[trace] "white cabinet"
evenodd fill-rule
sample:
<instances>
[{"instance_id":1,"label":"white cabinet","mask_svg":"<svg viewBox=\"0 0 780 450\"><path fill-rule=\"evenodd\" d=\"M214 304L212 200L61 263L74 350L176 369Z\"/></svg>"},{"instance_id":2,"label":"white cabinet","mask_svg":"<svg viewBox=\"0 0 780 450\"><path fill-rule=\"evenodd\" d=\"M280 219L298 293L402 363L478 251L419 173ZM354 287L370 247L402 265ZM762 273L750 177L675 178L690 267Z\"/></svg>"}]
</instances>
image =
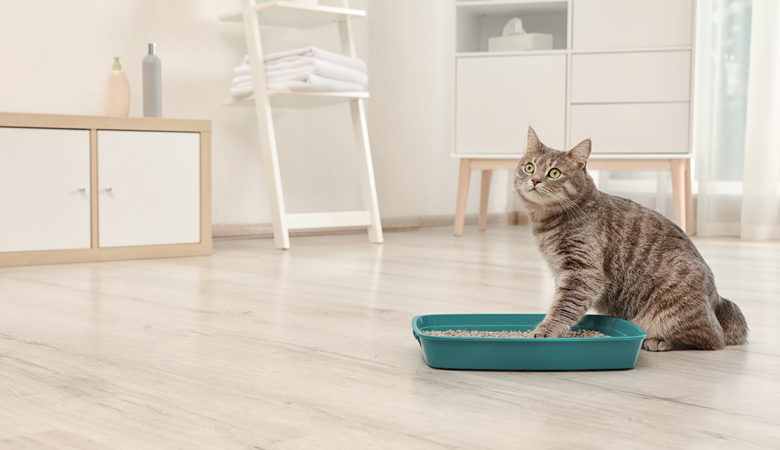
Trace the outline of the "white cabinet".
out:
<instances>
[{"instance_id":1,"label":"white cabinet","mask_svg":"<svg viewBox=\"0 0 780 450\"><path fill-rule=\"evenodd\" d=\"M544 143L558 149L568 148L587 137L593 138L593 154L662 157L666 155L691 157L691 112L696 0L603 0L529 1L497 1L456 1L454 156L461 158L495 158L518 157L525 152L527 127L532 125ZM501 34L503 25L512 17L520 17L529 31L552 34L558 43L553 50L486 52L487 38Z\"/></svg>"},{"instance_id":2,"label":"white cabinet","mask_svg":"<svg viewBox=\"0 0 780 450\"><path fill-rule=\"evenodd\" d=\"M694 0L573 0L573 50L584 50L626 49L660 47L684 47L691 46L693 42Z\"/></svg>"},{"instance_id":3,"label":"white cabinet","mask_svg":"<svg viewBox=\"0 0 780 450\"><path fill-rule=\"evenodd\" d=\"M99 244L100 248L131 246L197 243L200 239L200 133L97 130L99 213Z\"/></svg>"},{"instance_id":4,"label":"white cabinet","mask_svg":"<svg viewBox=\"0 0 780 450\"><path fill-rule=\"evenodd\" d=\"M211 222L211 125L210 121L151 118L126 118L8 113L0 113L0 267L27 265L206 255L212 252Z\"/></svg>"},{"instance_id":5,"label":"white cabinet","mask_svg":"<svg viewBox=\"0 0 780 450\"><path fill-rule=\"evenodd\" d=\"M0 127L0 253L90 248L90 135L88 130L45 129Z\"/></svg>"},{"instance_id":6,"label":"white cabinet","mask_svg":"<svg viewBox=\"0 0 780 450\"><path fill-rule=\"evenodd\" d=\"M544 143L564 151L586 138L592 138L592 156L588 167L594 170L672 170L674 181L675 214L678 225L690 232L692 228L690 177L693 64L695 60L695 0L454 0L455 38L455 108L453 156L460 159L455 235L463 232L471 171L482 170L479 228L485 230L491 175L495 169L515 169L519 158L525 153L527 127L532 125ZM501 35L504 26L513 16L522 19L526 31L553 35L553 48L544 50L487 52L489 39Z\"/></svg>"},{"instance_id":7,"label":"white cabinet","mask_svg":"<svg viewBox=\"0 0 780 450\"><path fill-rule=\"evenodd\" d=\"M525 152L527 128L530 123L550 145L562 147L564 143L566 100L566 55L527 55L526 56L466 57L457 59L456 124L456 154L516 154Z\"/></svg>"}]
</instances>

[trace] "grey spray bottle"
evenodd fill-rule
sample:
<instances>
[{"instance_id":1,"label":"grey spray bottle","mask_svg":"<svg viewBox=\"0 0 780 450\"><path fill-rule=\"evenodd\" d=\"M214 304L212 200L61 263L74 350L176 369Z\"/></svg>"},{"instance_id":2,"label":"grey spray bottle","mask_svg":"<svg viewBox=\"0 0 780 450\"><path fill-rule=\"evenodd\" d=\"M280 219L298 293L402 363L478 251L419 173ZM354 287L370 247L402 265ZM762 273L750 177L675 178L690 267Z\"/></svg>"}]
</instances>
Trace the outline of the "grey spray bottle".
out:
<instances>
[{"instance_id":1,"label":"grey spray bottle","mask_svg":"<svg viewBox=\"0 0 780 450\"><path fill-rule=\"evenodd\" d=\"M149 54L145 56L142 63L143 91L143 117L162 117L161 98L161 61L156 55L156 43L149 43Z\"/></svg>"}]
</instances>

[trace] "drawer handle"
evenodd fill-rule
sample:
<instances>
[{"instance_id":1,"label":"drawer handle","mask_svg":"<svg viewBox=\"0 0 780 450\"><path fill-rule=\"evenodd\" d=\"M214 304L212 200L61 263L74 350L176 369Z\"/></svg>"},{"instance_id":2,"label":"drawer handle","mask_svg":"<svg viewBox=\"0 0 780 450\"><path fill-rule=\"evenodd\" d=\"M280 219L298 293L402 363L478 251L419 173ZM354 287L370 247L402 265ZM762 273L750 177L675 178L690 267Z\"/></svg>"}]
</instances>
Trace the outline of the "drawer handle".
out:
<instances>
[{"instance_id":1,"label":"drawer handle","mask_svg":"<svg viewBox=\"0 0 780 450\"><path fill-rule=\"evenodd\" d=\"M86 192L86 188L84 187L79 187L78 190L79 192L84 193Z\"/></svg>"},{"instance_id":2,"label":"drawer handle","mask_svg":"<svg viewBox=\"0 0 780 450\"><path fill-rule=\"evenodd\" d=\"M110 186L109 186L105 188L106 192L112 192L113 190L114 189Z\"/></svg>"}]
</instances>

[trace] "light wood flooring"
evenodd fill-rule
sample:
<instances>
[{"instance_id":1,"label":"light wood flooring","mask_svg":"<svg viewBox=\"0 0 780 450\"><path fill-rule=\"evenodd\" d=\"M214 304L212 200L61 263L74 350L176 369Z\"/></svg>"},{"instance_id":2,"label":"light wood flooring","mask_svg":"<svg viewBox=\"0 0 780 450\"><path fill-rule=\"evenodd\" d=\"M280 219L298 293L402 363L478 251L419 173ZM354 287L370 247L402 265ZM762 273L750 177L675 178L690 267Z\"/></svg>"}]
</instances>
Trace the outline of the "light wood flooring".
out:
<instances>
[{"instance_id":1,"label":"light wood flooring","mask_svg":"<svg viewBox=\"0 0 780 450\"><path fill-rule=\"evenodd\" d=\"M487 372L434 370L425 365L409 324L417 314L454 312L545 312L552 295L552 282L526 226L492 226L483 234L468 226L462 239L453 237L451 226L387 234L385 245L368 244L365 234L294 238L290 251L277 251L271 239L216 241L214 257L208 257L0 269L0 448L105 449L483 449L780 448L780 244L748 243L730 239L695 240L714 271L721 294L741 305L751 327L750 344L714 352L642 353L634 370L599 372Z\"/></svg>"}]
</instances>

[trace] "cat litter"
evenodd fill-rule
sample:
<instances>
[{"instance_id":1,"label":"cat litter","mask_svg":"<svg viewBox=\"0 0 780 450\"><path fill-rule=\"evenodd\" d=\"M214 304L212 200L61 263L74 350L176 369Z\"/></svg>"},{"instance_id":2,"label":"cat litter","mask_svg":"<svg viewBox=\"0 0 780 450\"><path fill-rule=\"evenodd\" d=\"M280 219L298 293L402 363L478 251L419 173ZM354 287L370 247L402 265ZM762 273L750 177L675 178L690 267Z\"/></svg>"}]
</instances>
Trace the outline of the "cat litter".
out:
<instances>
[{"instance_id":1,"label":"cat litter","mask_svg":"<svg viewBox=\"0 0 780 450\"><path fill-rule=\"evenodd\" d=\"M523 331L478 331L456 330L445 330L447 331L433 330L428 330L422 331L422 333L434 336L467 337L481 337L504 338L532 338L533 330ZM578 330L576 331L570 331L559 337L566 338L585 338L610 337L596 330Z\"/></svg>"}]
</instances>

